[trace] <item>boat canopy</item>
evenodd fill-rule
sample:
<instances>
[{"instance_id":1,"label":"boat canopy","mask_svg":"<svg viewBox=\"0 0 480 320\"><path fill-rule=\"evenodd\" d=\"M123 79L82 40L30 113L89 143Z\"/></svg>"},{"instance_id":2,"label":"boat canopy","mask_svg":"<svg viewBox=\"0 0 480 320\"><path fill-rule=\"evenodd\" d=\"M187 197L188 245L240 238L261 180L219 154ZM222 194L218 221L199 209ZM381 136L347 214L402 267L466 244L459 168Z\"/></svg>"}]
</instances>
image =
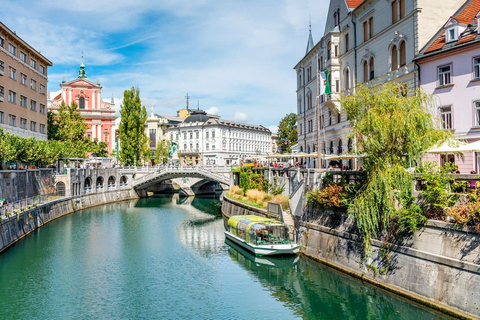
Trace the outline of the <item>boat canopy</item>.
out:
<instances>
[{"instance_id":1,"label":"boat canopy","mask_svg":"<svg viewBox=\"0 0 480 320\"><path fill-rule=\"evenodd\" d=\"M242 216L233 216L229 218L228 225L232 233L248 242L258 244L265 244L275 242L284 242L288 241L288 231L285 225L278 221L268 218L252 215L246 215Z\"/></svg>"}]
</instances>

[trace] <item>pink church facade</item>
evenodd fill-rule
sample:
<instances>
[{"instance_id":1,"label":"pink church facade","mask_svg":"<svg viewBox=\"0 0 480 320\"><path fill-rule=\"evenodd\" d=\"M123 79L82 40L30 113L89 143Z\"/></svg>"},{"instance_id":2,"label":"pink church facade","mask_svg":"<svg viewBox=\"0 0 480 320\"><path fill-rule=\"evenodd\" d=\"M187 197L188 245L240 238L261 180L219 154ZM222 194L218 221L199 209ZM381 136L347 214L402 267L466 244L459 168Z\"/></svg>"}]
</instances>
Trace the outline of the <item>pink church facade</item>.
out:
<instances>
[{"instance_id":1,"label":"pink church facade","mask_svg":"<svg viewBox=\"0 0 480 320\"><path fill-rule=\"evenodd\" d=\"M68 82L63 81L60 85L62 91L47 101L48 110L53 112L57 111L63 100L68 105L75 101L83 118L84 117L88 127L85 135L92 141L95 139L106 143L110 155L115 148L115 134L114 123L116 118L115 114L113 97L111 102L104 101L101 96L101 92L102 88L99 82L95 84L87 79L82 61L78 78Z\"/></svg>"},{"instance_id":2,"label":"pink church facade","mask_svg":"<svg viewBox=\"0 0 480 320\"><path fill-rule=\"evenodd\" d=\"M416 59L420 67L420 85L425 92L433 95L436 108L436 113L443 129L452 131L457 139L471 143L480 140L480 33L478 21L480 16L480 0L469 0L446 22L444 26L422 51ZM445 161L454 162L462 174L478 173L480 168L480 153L476 152L464 153L464 159L453 155L436 155L428 154L422 160L438 162L441 166Z\"/></svg>"}]
</instances>

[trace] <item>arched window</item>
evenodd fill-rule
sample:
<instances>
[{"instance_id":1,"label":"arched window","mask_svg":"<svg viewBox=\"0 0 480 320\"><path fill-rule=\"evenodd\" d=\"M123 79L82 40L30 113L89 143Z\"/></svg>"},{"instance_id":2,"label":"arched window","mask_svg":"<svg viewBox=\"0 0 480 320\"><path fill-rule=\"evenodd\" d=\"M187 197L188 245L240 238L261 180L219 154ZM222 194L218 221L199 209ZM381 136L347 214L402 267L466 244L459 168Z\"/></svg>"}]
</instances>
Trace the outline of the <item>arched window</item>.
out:
<instances>
[{"instance_id":1,"label":"arched window","mask_svg":"<svg viewBox=\"0 0 480 320\"><path fill-rule=\"evenodd\" d=\"M374 59L372 56L369 61L369 69L370 75L369 80L370 80L374 79L375 75L374 77Z\"/></svg>"},{"instance_id":2,"label":"arched window","mask_svg":"<svg viewBox=\"0 0 480 320\"><path fill-rule=\"evenodd\" d=\"M339 111L337 114L337 123L340 123L341 121L341 114Z\"/></svg>"},{"instance_id":3,"label":"arched window","mask_svg":"<svg viewBox=\"0 0 480 320\"><path fill-rule=\"evenodd\" d=\"M392 71L397 69L398 67L398 51L396 46L395 45L392 47L391 54L391 69Z\"/></svg>"},{"instance_id":4,"label":"arched window","mask_svg":"<svg viewBox=\"0 0 480 320\"><path fill-rule=\"evenodd\" d=\"M332 118L331 111L329 108L328 112L329 124L331 127L332 123Z\"/></svg>"},{"instance_id":5,"label":"arched window","mask_svg":"<svg viewBox=\"0 0 480 320\"><path fill-rule=\"evenodd\" d=\"M350 80L349 75L349 71L348 67L345 71L345 91L348 91L350 88Z\"/></svg>"},{"instance_id":6,"label":"arched window","mask_svg":"<svg viewBox=\"0 0 480 320\"><path fill-rule=\"evenodd\" d=\"M405 41L402 41L400 44L400 66L404 66L406 63L406 46Z\"/></svg>"},{"instance_id":7,"label":"arched window","mask_svg":"<svg viewBox=\"0 0 480 320\"><path fill-rule=\"evenodd\" d=\"M365 84L367 82L368 82L369 77L368 76L368 65L367 61L364 61L363 64L363 76Z\"/></svg>"},{"instance_id":8,"label":"arched window","mask_svg":"<svg viewBox=\"0 0 480 320\"><path fill-rule=\"evenodd\" d=\"M85 109L85 99L84 97L80 97L79 100L79 108L81 109Z\"/></svg>"},{"instance_id":9,"label":"arched window","mask_svg":"<svg viewBox=\"0 0 480 320\"><path fill-rule=\"evenodd\" d=\"M338 154L341 154L343 151L343 146L342 146L343 144L341 138L338 143Z\"/></svg>"},{"instance_id":10,"label":"arched window","mask_svg":"<svg viewBox=\"0 0 480 320\"><path fill-rule=\"evenodd\" d=\"M307 110L311 109L312 107L312 94L313 93L309 92L307 94Z\"/></svg>"},{"instance_id":11,"label":"arched window","mask_svg":"<svg viewBox=\"0 0 480 320\"><path fill-rule=\"evenodd\" d=\"M322 71L323 69L323 58L321 55L318 62L319 68L319 70Z\"/></svg>"},{"instance_id":12,"label":"arched window","mask_svg":"<svg viewBox=\"0 0 480 320\"><path fill-rule=\"evenodd\" d=\"M348 153L351 153L352 151L352 140L350 137L347 144L348 149Z\"/></svg>"},{"instance_id":13,"label":"arched window","mask_svg":"<svg viewBox=\"0 0 480 320\"><path fill-rule=\"evenodd\" d=\"M330 151L329 149L331 155L332 154L334 153L334 144L332 140L330 143Z\"/></svg>"}]
</instances>

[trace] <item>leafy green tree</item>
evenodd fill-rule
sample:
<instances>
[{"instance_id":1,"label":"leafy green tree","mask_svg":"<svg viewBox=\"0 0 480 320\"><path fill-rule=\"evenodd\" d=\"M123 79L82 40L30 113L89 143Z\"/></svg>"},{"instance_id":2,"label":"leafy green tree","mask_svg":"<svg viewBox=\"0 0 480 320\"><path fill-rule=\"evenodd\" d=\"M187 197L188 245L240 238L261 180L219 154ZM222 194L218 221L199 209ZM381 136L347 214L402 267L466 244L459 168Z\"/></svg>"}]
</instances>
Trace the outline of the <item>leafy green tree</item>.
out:
<instances>
[{"instance_id":1,"label":"leafy green tree","mask_svg":"<svg viewBox=\"0 0 480 320\"><path fill-rule=\"evenodd\" d=\"M295 113L291 113L282 118L279 124L278 137L278 143L282 151L282 152L286 152L291 153L291 146L298 142L297 123L297 117Z\"/></svg>"},{"instance_id":2,"label":"leafy green tree","mask_svg":"<svg viewBox=\"0 0 480 320\"><path fill-rule=\"evenodd\" d=\"M172 143L168 140L163 140L158 142L157 143L157 144L154 158L156 163L163 164L168 163L169 151L171 144Z\"/></svg>"},{"instance_id":3,"label":"leafy green tree","mask_svg":"<svg viewBox=\"0 0 480 320\"><path fill-rule=\"evenodd\" d=\"M441 129L433 117L431 97L418 90L414 96L403 96L404 90L402 86L393 82L372 88L361 86L357 87L355 95L344 96L341 101L352 124L352 137L356 137L359 149L363 155L363 166L366 173L366 182L361 187L357 195L349 207L348 211L355 219L361 235L364 241L366 252L369 253L371 237L378 237L385 231L390 234L395 227L401 230L412 231L424 218L419 212L419 207L414 202L412 186L412 175L405 170L420 159L423 152L432 146L447 139L452 134ZM403 222L409 225L397 225Z\"/></svg>"},{"instance_id":4,"label":"leafy green tree","mask_svg":"<svg viewBox=\"0 0 480 320\"><path fill-rule=\"evenodd\" d=\"M144 130L145 122L147 118L147 114L145 106L142 106L141 102L139 89L133 87L129 90L125 90L124 93L123 104L120 111L121 117L121 121L119 126L120 150L119 158L121 163L128 166L141 164L148 160L150 156L150 150L148 144L148 138Z\"/></svg>"},{"instance_id":5,"label":"leafy green tree","mask_svg":"<svg viewBox=\"0 0 480 320\"><path fill-rule=\"evenodd\" d=\"M14 151L14 150L10 142L9 135L9 134L3 131L3 128L0 128L0 164L4 162L15 160L13 157Z\"/></svg>"},{"instance_id":6,"label":"leafy green tree","mask_svg":"<svg viewBox=\"0 0 480 320\"><path fill-rule=\"evenodd\" d=\"M53 140L79 142L85 140L85 134L87 129L87 125L84 118L81 115L76 103L74 102L67 106L63 100L58 110L58 114L52 114L50 111L47 118L48 126L48 140Z\"/></svg>"}]
</instances>

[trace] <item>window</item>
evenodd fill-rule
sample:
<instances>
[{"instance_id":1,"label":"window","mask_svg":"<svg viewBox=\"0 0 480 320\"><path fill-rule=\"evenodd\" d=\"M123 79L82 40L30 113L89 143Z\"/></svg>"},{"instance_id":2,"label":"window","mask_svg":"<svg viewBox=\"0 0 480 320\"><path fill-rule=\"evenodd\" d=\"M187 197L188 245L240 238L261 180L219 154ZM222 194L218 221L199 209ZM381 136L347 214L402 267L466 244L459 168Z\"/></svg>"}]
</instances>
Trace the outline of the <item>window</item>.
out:
<instances>
[{"instance_id":1,"label":"window","mask_svg":"<svg viewBox=\"0 0 480 320\"><path fill-rule=\"evenodd\" d=\"M324 67L323 62L323 57L322 55L319 59L320 72L321 71L322 71Z\"/></svg>"},{"instance_id":2,"label":"window","mask_svg":"<svg viewBox=\"0 0 480 320\"><path fill-rule=\"evenodd\" d=\"M311 77L312 73L311 75L312 71L311 73L312 69L311 66L307 68L307 82L311 80Z\"/></svg>"},{"instance_id":3,"label":"window","mask_svg":"<svg viewBox=\"0 0 480 320\"><path fill-rule=\"evenodd\" d=\"M26 86L28 85L27 82L28 82L27 80L27 76L25 74L21 73L21 83Z\"/></svg>"},{"instance_id":4,"label":"window","mask_svg":"<svg viewBox=\"0 0 480 320\"><path fill-rule=\"evenodd\" d=\"M8 101L12 103L16 103L16 93L12 91L9 91L8 100Z\"/></svg>"},{"instance_id":5,"label":"window","mask_svg":"<svg viewBox=\"0 0 480 320\"><path fill-rule=\"evenodd\" d=\"M27 97L21 95L20 98L20 106L27 108Z\"/></svg>"},{"instance_id":6,"label":"window","mask_svg":"<svg viewBox=\"0 0 480 320\"><path fill-rule=\"evenodd\" d=\"M210 132L206 131L206 138L209 138L209 133Z\"/></svg>"},{"instance_id":7,"label":"window","mask_svg":"<svg viewBox=\"0 0 480 320\"><path fill-rule=\"evenodd\" d=\"M478 57L473 59L473 73L474 79L480 79L480 57Z\"/></svg>"},{"instance_id":8,"label":"window","mask_svg":"<svg viewBox=\"0 0 480 320\"><path fill-rule=\"evenodd\" d=\"M370 17L369 20L369 39L373 37L374 32L373 31L373 17Z\"/></svg>"},{"instance_id":9,"label":"window","mask_svg":"<svg viewBox=\"0 0 480 320\"><path fill-rule=\"evenodd\" d=\"M394 1L393 1L391 5L392 17L392 24L396 23L398 20L398 3L396 0Z\"/></svg>"},{"instance_id":10,"label":"window","mask_svg":"<svg viewBox=\"0 0 480 320\"><path fill-rule=\"evenodd\" d=\"M2 86L0 86L0 97L3 98L4 98L4 87Z\"/></svg>"},{"instance_id":11,"label":"window","mask_svg":"<svg viewBox=\"0 0 480 320\"><path fill-rule=\"evenodd\" d=\"M196 139L199 139L199 131L196 131L195 133ZM198 149L198 148L197 147L197 149Z\"/></svg>"},{"instance_id":12,"label":"window","mask_svg":"<svg viewBox=\"0 0 480 320\"><path fill-rule=\"evenodd\" d=\"M85 109L85 99L84 97L80 97L79 100L79 109Z\"/></svg>"},{"instance_id":13,"label":"window","mask_svg":"<svg viewBox=\"0 0 480 320\"><path fill-rule=\"evenodd\" d=\"M400 12L400 19L404 18L405 14L405 0L399 0Z\"/></svg>"},{"instance_id":14,"label":"window","mask_svg":"<svg viewBox=\"0 0 480 320\"><path fill-rule=\"evenodd\" d=\"M193 139L193 132L189 132L189 138L192 139Z\"/></svg>"},{"instance_id":15,"label":"window","mask_svg":"<svg viewBox=\"0 0 480 320\"><path fill-rule=\"evenodd\" d=\"M20 52L20 60L26 63L27 59L27 57L25 53L21 51Z\"/></svg>"},{"instance_id":16,"label":"window","mask_svg":"<svg viewBox=\"0 0 480 320\"><path fill-rule=\"evenodd\" d=\"M35 69L37 68L37 64L36 60L32 59L30 59L30 66Z\"/></svg>"},{"instance_id":17,"label":"window","mask_svg":"<svg viewBox=\"0 0 480 320\"><path fill-rule=\"evenodd\" d=\"M334 53L335 57L337 57L339 53L339 52L338 48L339 49L338 45L335 45L334 48Z\"/></svg>"},{"instance_id":18,"label":"window","mask_svg":"<svg viewBox=\"0 0 480 320\"><path fill-rule=\"evenodd\" d=\"M330 127L332 124L332 116L330 108L328 111L329 125Z\"/></svg>"},{"instance_id":19,"label":"window","mask_svg":"<svg viewBox=\"0 0 480 320\"><path fill-rule=\"evenodd\" d=\"M187 137L187 133L185 132L183 132L183 138L185 141ZM185 148L186 150L186 145Z\"/></svg>"},{"instance_id":20,"label":"window","mask_svg":"<svg viewBox=\"0 0 480 320\"><path fill-rule=\"evenodd\" d=\"M4 112L2 111L0 111L0 123L2 123L3 125L4 121Z\"/></svg>"},{"instance_id":21,"label":"window","mask_svg":"<svg viewBox=\"0 0 480 320\"><path fill-rule=\"evenodd\" d=\"M35 80L31 79L30 84L31 89L36 90L37 84Z\"/></svg>"},{"instance_id":22,"label":"window","mask_svg":"<svg viewBox=\"0 0 480 320\"><path fill-rule=\"evenodd\" d=\"M40 83L39 89L39 93L45 95L45 86L41 84Z\"/></svg>"},{"instance_id":23,"label":"window","mask_svg":"<svg viewBox=\"0 0 480 320\"><path fill-rule=\"evenodd\" d=\"M335 80L335 88L336 92L339 92L340 90L339 80Z\"/></svg>"},{"instance_id":24,"label":"window","mask_svg":"<svg viewBox=\"0 0 480 320\"><path fill-rule=\"evenodd\" d=\"M370 80L374 79L375 75L374 74L374 59L372 56L369 61L369 71L370 75L369 80Z\"/></svg>"},{"instance_id":25,"label":"window","mask_svg":"<svg viewBox=\"0 0 480 320\"><path fill-rule=\"evenodd\" d=\"M345 91L348 91L350 89L349 76L349 71L347 68L345 71Z\"/></svg>"},{"instance_id":26,"label":"window","mask_svg":"<svg viewBox=\"0 0 480 320\"><path fill-rule=\"evenodd\" d=\"M41 73L44 75L46 75L46 71L45 66L41 65L39 67L40 74Z\"/></svg>"},{"instance_id":27,"label":"window","mask_svg":"<svg viewBox=\"0 0 480 320\"><path fill-rule=\"evenodd\" d=\"M343 145L342 140L339 140L338 145L338 154L341 154L343 151Z\"/></svg>"},{"instance_id":28,"label":"window","mask_svg":"<svg viewBox=\"0 0 480 320\"><path fill-rule=\"evenodd\" d=\"M149 138L150 144L150 148L156 148L156 129L150 129L149 132Z\"/></svg>"},{"instance_id":29,"label":"window","mask_svg":"<svg viewBox=\"0 0 480 320\"><path fill-rule=\"evenodd\" d=\"M27 129L27 120L23 118L20 118L20 128L23 129Z\"/></svg>"},{"instance_id":30,"label":"window","mask_svg":"<svg viewBox=\"0 0 480 320\"><path fill-rule=\"evenodd\" d=\"M183 150L187 150L187 145L185 143L184 146Z\"/></svg>"},{"instance_id":31,"label":"window","mask_svg":"<svg viewBox=\"0 0 480 320\"><path fill-rule=\"evenodd\" d=\"M474 103L474 107L475 121L474 125L478 127L479 125L480 127L480 101L475 101Z\"/></svg>"},{"instance_id":32,"label":"window","mask_svg":"<svg viewBox=\"0 0 480 320\"><path fill-rule=\"evenodd\" d=\"M340 123L341 121L341 114L339 111L337 114L337 123Z\"/></svg>"},{"instance_id":33,"label":"window","mask_svg":"<svg viewBox=\"0 0 480 320\"><path fill-rule=\"evenodd\" d=\"M301 86L301 74L299 71L298 76L297 83L297 87L300 88Z\"/></svg>"},{"instance_id":34,"label":"window","mask_svg":"<svg viewBox=\"0 0 480 320\"><path fill-rule=\"evenodd\" d=\"M40 124L40 133L45 134L46 132L46 126L44 124Z\"/></svg>"},{"instance_id":35,"label":"window","mask_svg":"<svg viewBox=\"0 0 480 320\"><path fill-rule=\"evenodd\" d=\"M215 145L212 145L212 151L216 150L215 149Z\"/></svg>"},{"instance_id":36,"label":"window","mask_svg":"<svg viewBox=\"0 0 480 320\"><path fill-rule=\"evenodd\" d=\"M5 42L4 44L4 38L0 36L0 46L3 47L4 47Z\"/></svg>"},{"instance_id":37,"label":"window","mask_svg":"<svg viewBox=\"0 0 480 320\"><path fill-rule=\"evenodd\" d=\"M9 114L8 121L8 125L15 127L16 127L16 116L11 114Z\"/></svg>"},{"instance_id":38,"label":"window","mask_svg":"<svg viewBox=\"0 0 480 320\"><path fill-rule=\"evenodd\" d=\"M40 104L40 113L42 114L46 114L46 110L45 106L46 105Z\"/></svg>"},{"instance_id":39,"label":"window","mask_svg":"<svg viewBox=\"0 0 480 320\"><path fill-rule=\"evenodd\" d=\"M189 145L190 149L188 150L193 150L193 143L189 143L191 144Z\"/></svg>"},{"instance_id":40,"label":"window","mask_svg":"<svg viewBox=\"0 0 480 320\"><path fill-rule=\"evenodd\" d=\"M10 78L14 80L17 80L17 74L16 69L10 67Z\"/></svg>"},{"instance_id":41,"label":"window","mask_svg":"<svg viewBox=\"0 0 480 320\"><path fill-rule=\"evenodd\" d=\"M395 45L392 47L391 54L391 70L393 71L397 69L398 67L398 51L396 46Z\"/></svg>"},{"instance_id":42,"label":"window","mask_svg":"<svg viewBox=\"0 0 480 320\"><path fill-rule=\"evenodd\" d=\"M31 100L30 106L31 110L36 111L37 109L37 102L33 100Z\"/></svg>"},{"instance_id":43,"label":"window","mask_svg":"<svg viewBox=\"0 0 480 320\"><path fill-rule=\"evenodd\" d=\"M212 138L215 138L215 132L216 131L212 130Z\"/></svg>"},{"instance_id":44,"label":"window","mask_svg":"<svg viewBox=\"0 0 480 320\"><path fill-rule=\"evenodd\" d=\"M368 65L367 61L364 61L363 64L363 74L364 82L368 82Z\"/></svg>"},{"instance_id":45,"label":"window","mask_svg":"<svg viewBox=\"0 0 480 320\"><path fill-rule=\"evenodd\" d=\"M447 107L442 107L438 110L440 110L440 115L442 127L444 129L452 129L452 115L451 106L445 106Z\"/></svg>"},{"instance_id":46,"label":"window","mask_svg":"<svg viewBox=\"0 0 480 320\"><path fill-rule=\"evenodd\" d=\"M446 41L447 43L450 42L456 41L457 39L457 33L456 26L455 26L448 29L447 28Z\"/></svg>"},{"instance_id":47,"label":"window","mask_svg":"<svg viewBox=\"0 0 480 320\"><path fill-rule=\"evenodd\" d=\"M16 47L10 43L9 44L9 53L10 53L15 56L16 56Z\"/></svg>"},{"instance_id":48,"label":"window","mask_svg":"<svg viewBox=\"0 0 480 320\"><path fill-rule=\"evenodd\" d=\"M344 40L345 44L345 52L348 52L349 50L349 34L347 34L349 33L345 34Z\"/></svg>"},{"instance_id":49,"label":"window","mask_svg":"<svg viewBox=\"0 0 480 320\"><path fill-rule=\"evenodd\" d=\"M312 94L313 93L309 92L307 94L307 110L310 110L312 107Z\"/></svg>"},{"instance_id":50,"label":"window","mask_svg":"<svg viewBox=\"0 0 480 320\"><path fill-rule=\"evenodd\" d=\"M330 154L333 154L334 152L334 145L332 140L330 143L330 149L329 147L330 151Z\"/></svg>"},{"instance_id":51,"label":"window","mask_svg":"<svg viewBox=\"0 0 480 320\"><path fill-rule=\"evenodd\" d=\"M363 31L364 41L365 43L368 39L368 28L367 21L363 22Z\"/></svg>"},{"instance_id":52,"label":"window","mask_svg":"<svg viewBox=\"0 0 480 320\"><path fill-rule=\"evenodd\" d=\"M406 63L406 46L405 41L402 41L400 44L400 66L404 66Z\"/></svg>"},{"instance_id":53,"label":"window","mask_svg":"<svg viewBox=\"0 0 480 320\"><path fill-rule=\"evenodd\" d=\"M442 66L438 68L438 82L439 86L443 86L451 84L451 65L445 65L447 66Z\"/></svg>"},{"instance_id":54,"label":"window","mask_svg":"<svg viewBox=\"0 0 480 320\"><path fill-rule=\"evenodd\" d=\"M332 42L328 41L327 46L327 59L328 61L331 57L331 43Z\"/></svg>"},{"instance_id":55,"label":"window","mask_svg":"<svg viewBox=\"0 0 480 320\"><path fill-rule=\"evenodd\" d=\"M299 127L300 131L299 129L299 134L302 135L303 133L303 127L301 123Z\"/></svg>"},{"instance_id":56,"label":"window","mask_svg":"<svg viewBox=\"0 0 480 320\"><path fill-rule=\"evenodd\" d=\"M206 151L210 150L209 149L209 144L207 141L206 146Z\"/></svg>"},{"instance_id":57,"label":"window","mask_svg":"<svg viewBox=\"0 0 480 320\"><path fill-rule=\"evenodd\" d=\"M4 72L5 70L4 62L0 60L0 71Z\"/></svg>"}]
</instances>

